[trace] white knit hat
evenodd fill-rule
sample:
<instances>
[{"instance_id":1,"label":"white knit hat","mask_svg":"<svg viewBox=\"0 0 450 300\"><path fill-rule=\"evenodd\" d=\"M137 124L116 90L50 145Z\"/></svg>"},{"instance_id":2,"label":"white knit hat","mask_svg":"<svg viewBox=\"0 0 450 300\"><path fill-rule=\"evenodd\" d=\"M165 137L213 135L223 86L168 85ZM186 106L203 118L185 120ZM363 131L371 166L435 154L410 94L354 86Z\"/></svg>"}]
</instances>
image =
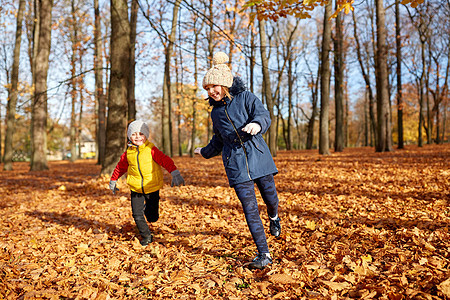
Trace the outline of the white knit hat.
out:
<instances>
[{"instance_id":1,"label":"white knit hat","mask_svg":"<svg viewBox=\"0 0 450 300\"><path fill-rule=\"evenodd\" d=\"M203 79L203 88L210 84L215 85L219 85L224 86L230 88L233 82L233 77L230 68L226 64L229 60L228 56L223 52L216 52L213 57L213 66L206 74Z\"/></svg>"},{"instance_id":2,"label":"white knit hat","mask_svg":"<svg viewBox=\"0 0 450 300\"><path fill-rule=\"evenodd\" d=\"M149 129L148 125L144 122L140 120L135 120L129 124L127 132L128 139L131 139L131 135L136 132L140 132L144 134L148 140L149 136Z\"/></svg>"}]
</instances>

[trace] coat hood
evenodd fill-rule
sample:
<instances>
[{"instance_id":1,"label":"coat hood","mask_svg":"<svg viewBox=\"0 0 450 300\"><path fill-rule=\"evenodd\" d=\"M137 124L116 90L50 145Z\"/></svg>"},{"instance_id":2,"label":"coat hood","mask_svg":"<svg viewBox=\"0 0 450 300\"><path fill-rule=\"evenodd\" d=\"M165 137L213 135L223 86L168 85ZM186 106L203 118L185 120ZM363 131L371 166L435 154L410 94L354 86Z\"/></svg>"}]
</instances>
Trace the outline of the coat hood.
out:
<instances>
[{"instance_id":1,"label":"coat hood","mask_svg":"<svg viewBox=\"0 0 450 300\"><path fill-rule=\"evenodd\" d=\"M244 82L241 78L237 76L233 78L233 83L229 90L231 96L234 97L238 95L240 93L247 90L247 89ZM223 101L219 101L219 102L214 100L210 97L208 97L209 103L212 106L220 106L226 104L224 103L230 100L226 96Z\"/></svg>"}]
</instances>

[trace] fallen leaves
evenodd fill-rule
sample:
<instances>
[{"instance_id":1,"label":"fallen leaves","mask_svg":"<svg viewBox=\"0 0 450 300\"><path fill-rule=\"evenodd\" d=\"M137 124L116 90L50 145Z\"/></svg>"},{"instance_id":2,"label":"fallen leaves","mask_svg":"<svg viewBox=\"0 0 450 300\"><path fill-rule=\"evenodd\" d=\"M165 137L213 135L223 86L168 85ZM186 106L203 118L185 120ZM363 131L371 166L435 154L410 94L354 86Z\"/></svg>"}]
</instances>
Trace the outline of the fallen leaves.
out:
<instances>
[{"instance_id":1,"label":"fallen leaves","mask_svg":"<svg viewBox=\"0 0 450 300\"><path fill-rule=\"evenodd\" d=\"M263 270L249 270L244 265L254 257L256 249L249 233L239 200L228 185L220 158L207 159L180 157L173 158L186 181L186 186L171 188L168 183L161 191L160 220L150 225L155 235L153 244L142 248L132 217L128 191L125 181L119 181L120 189L116 196L110 193L107 177L98 177L100 167L89 161L51 162L49 171L30 172L26 163L15 163L13 172L0 173L0 299L122 299L172 298L174 294L181 299L272 299L317 298L321 299L364 298L402 299L409 298L434 299L450 297L450 211L449 206L450 176L450 147L446 145L421 147L413 147L389 153L376 153L370 148L349 149L329 156L320 156L314 151L280 151L275 160L280 173L275 178L279 195L282 237L276 240L267 233L274 264ZM259 197L261 216L267 230L268 220L263 202ZM167 183L170 176L165 173Z\"/></svg>"},{"instance_id":2,"label":"fallen leaves","mask_svg":"<svg viewBox=\"0 0 450 300\"><path fill-rule=\"evenodd\" d=\"M437 288L447 297L450 297L450 278L446 280L439 284Z\"/></svg>"}]
</instances>

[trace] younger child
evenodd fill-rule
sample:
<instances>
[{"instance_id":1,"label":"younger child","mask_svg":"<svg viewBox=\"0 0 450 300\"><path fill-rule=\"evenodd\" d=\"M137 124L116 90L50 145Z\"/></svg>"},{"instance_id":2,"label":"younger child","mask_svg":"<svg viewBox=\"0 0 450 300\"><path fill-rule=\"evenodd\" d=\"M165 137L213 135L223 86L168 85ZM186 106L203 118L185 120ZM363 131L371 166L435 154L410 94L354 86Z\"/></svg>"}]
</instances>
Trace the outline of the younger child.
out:
<instances>
[{"instance_id":1,"label":"younger child","mask_svg":"<svg viewBox=\"0 0 450 300\"><path fill-rule=\"evenodd\" d=\"M130 142L126 151L122 154L120 159L113 172L109 185L111 190L115 195L116 189L116 182L123 174L127 172L127 183L131 191L131 198L132 214L142 239L140 242L142 246L146 246L152 242L152 233L146 221L155 222L159 219L159 191L163 186L163 174L161 166L165 168L172 176L171 186L175 186L184 185L185 181L171 158L163 153L152 143L148 141L149 131L147 124L139 120L130 123L127 131L127 135Z\"/></svg>"}]
</instances>

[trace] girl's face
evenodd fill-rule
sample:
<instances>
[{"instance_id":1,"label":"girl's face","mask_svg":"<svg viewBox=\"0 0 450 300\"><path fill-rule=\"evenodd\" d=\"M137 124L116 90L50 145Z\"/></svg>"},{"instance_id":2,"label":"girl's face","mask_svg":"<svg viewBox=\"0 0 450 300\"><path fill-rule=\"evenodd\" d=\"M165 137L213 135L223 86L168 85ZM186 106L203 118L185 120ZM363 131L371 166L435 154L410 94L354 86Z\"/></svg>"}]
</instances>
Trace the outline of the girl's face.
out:
<instances>
[{"instance_id":1,"label":"girl's face","mask_svg":"<svg viewBox=\"0 0 450 300\"><path fill-rule=\"evenodd\" d=\"M225 94L225 90L223 89L221 85L211 85L213 84L205 86L205 90L207 91L209 97L216 101L220 101L224 98Z\"/></svg>"},{"instance_id":2,"label":"girl's face","mask_svg":"<svg viewBox=\"0 0 450 300\"><path fill-rule=\"evenodd\" d=\"M137 146L144 144L147 139L145 135L143 133L139 132L135 132L131 134L130 139L133 144Z\"/></svg>"}]
</instances>

